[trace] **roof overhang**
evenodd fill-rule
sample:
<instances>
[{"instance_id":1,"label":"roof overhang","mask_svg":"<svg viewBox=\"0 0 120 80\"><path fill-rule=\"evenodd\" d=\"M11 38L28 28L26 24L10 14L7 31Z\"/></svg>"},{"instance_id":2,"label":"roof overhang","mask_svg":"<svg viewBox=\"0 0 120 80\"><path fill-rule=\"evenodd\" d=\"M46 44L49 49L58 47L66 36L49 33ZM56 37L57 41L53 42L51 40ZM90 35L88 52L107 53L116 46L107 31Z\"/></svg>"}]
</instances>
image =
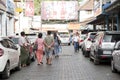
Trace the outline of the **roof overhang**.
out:
<instances>
[{"instance_id":1,"label":"roof overhang","mask_svg":"<svg viewBox=\"0 0 120 80\"><path fill-rule=\"evenodd\" d=\"M87 24L90 24L99 25L103 25L105 23L105 19L107 14L101 13L103 14L101 14L96 17L97 18L92 21Z\"/></svg>"},{"instance_id":2,"label":"roof overhang","mask_svg":"<svg viewBox=\"0 0 120 80\"><path fill-rule=\"evenodd\" d=\"M93 17L89 18L81 22L80 21L80 26L84 26L91 22L92 21L96 20L96 17Z\"/></svg>"},{"instance_id":3,"label":"roof overhang","mask_svg":"<svg viewBox=\"0 0 120 80\"><path fill-rule=\"evenodd\" d=\"M118 13L120 9L120 0L116 0L115 2L111 4L108 8L105 9L105 12L110 13Z\"/></svg>"}]
</instances>

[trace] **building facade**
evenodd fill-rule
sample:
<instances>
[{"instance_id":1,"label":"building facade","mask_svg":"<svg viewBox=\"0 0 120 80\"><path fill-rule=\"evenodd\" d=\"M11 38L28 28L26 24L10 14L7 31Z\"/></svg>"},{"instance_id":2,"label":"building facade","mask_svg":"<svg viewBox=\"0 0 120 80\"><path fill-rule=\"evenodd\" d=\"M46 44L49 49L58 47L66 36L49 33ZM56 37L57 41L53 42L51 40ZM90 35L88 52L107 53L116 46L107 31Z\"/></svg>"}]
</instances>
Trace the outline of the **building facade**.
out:
<instances>
[{"instance_id":1,"label":"building facade","mask_svg":"<svg viewBox=\"0 0 120 80\"><path fill-rule=\"evenodd\" d=\"M0 36L6 36L14 34L14 2L11 0L1 0L0 3Z\"/></svg>"}]
</instances>

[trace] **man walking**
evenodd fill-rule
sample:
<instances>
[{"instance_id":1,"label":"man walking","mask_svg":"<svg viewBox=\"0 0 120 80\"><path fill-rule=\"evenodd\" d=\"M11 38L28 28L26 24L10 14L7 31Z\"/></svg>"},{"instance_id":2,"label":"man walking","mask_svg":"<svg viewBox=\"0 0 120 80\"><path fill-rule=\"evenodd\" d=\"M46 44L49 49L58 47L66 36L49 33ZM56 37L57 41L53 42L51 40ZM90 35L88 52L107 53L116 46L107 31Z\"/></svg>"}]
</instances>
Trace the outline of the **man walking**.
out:
<instances>
[{"instance_id":1,"label":"man walking","mask_svg":"<svg viewBox=\"0 0 120 80\"><path fill-rule=\"evenodd\" d=\"M44 40L45 49L46 59L48 65L51 65L52 63L52 56L54 48L54 39L52 35L51 37L51 31L49 31L48 30L47 35Z\"/></svg>"}]
</instances>

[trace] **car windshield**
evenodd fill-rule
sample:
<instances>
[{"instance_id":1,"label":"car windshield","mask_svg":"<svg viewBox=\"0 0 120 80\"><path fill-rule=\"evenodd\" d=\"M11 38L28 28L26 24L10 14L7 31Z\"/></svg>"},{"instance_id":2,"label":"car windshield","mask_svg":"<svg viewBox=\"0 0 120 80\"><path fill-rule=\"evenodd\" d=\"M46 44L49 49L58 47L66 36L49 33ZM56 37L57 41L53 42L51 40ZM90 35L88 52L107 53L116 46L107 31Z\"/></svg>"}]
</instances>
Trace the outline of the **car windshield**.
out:
<instances>
[{"instance_id":1,"label":"car windshield","mask_svg":"<svg viewBox=\"0 0 120 80\"><path fill-rule=\"evenodd\" d=\"M19 38L13 38L10 40L14 41L15 44L18 44L19 42Z\"/></svg>"},{"instance_id":2,"label":"car windshield","mask_svg":"<svg viewBox=\"0 0 120 80\"><path fill-rule=\"evenodd\" d=\"M86 35L81 35L80 38L82 40L84 40L86 37Z\"/></svg>"},{"instance_id":3,"label":"car windshield","mask_svg":"<svg viewBox=\"0 0 120 80\"><path fill-rule=\"evenodd\" d=\"M113 35L105 35L103 39L104 42L118 42L120 39L120 34L113 34L115 35L111 34Z\"/></svg>"},{"instance_id":4,"label":"car windshield","mask_svg":"<svg viewBox=\"0 0 120 80\"><path fill-rule=\"evenodd\" d=\"M95 35L90 35L90 39L94 39Z\"/></svg>"},{"instance_id":5,"label":"car windshield","mask_svg":"<svg viewBox=\"0 0 120 80\"><path fill-rule=\"evenodd\" d=\"M66 38L70 36L67 34L60 34L61 39L62 38Z\"/></svg>"},{"instance_id":6,"label":"car windshield","mask_svg":"<svg viewBox=\"0 0 120 80\"><path fill-rule=\"evenodd\" d=\"M96 35L96 33L91 33L89 38L92 39L94 39Z\"/></svg>"}]
</instances>

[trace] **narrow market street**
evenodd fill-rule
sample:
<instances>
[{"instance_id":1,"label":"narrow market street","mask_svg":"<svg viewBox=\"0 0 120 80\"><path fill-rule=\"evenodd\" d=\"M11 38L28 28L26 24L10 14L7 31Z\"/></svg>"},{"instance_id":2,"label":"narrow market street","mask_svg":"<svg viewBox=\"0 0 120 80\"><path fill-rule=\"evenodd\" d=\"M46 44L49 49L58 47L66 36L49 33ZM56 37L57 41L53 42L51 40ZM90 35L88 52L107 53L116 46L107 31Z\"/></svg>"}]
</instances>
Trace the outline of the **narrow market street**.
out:
<instances>
[{"instance_id":1,"label":"narrow market street","mask_svg":"<svg viewBox=\"0 0 120 80\"><path fill-rule=\"evenodd\" d=\"M99 65L94 65L93 62L89 61L89 58L85 58L81 53L82 52L76 53L74 53L73 46L63 46L62 49L62 53L59 58L53 58L53 64L51 65L46 65L45 56L43 62L44 63L43 65L39 65L39 67L36 62L36 61L31 64L30 66L22 68L22 70L20 71L12 71L11 77L8 79L6 80L119 80L120 78L120 74L118 73L112 73L111 71L110 64L104 63L103 63Z\"/></svg>"}]
</instances>

